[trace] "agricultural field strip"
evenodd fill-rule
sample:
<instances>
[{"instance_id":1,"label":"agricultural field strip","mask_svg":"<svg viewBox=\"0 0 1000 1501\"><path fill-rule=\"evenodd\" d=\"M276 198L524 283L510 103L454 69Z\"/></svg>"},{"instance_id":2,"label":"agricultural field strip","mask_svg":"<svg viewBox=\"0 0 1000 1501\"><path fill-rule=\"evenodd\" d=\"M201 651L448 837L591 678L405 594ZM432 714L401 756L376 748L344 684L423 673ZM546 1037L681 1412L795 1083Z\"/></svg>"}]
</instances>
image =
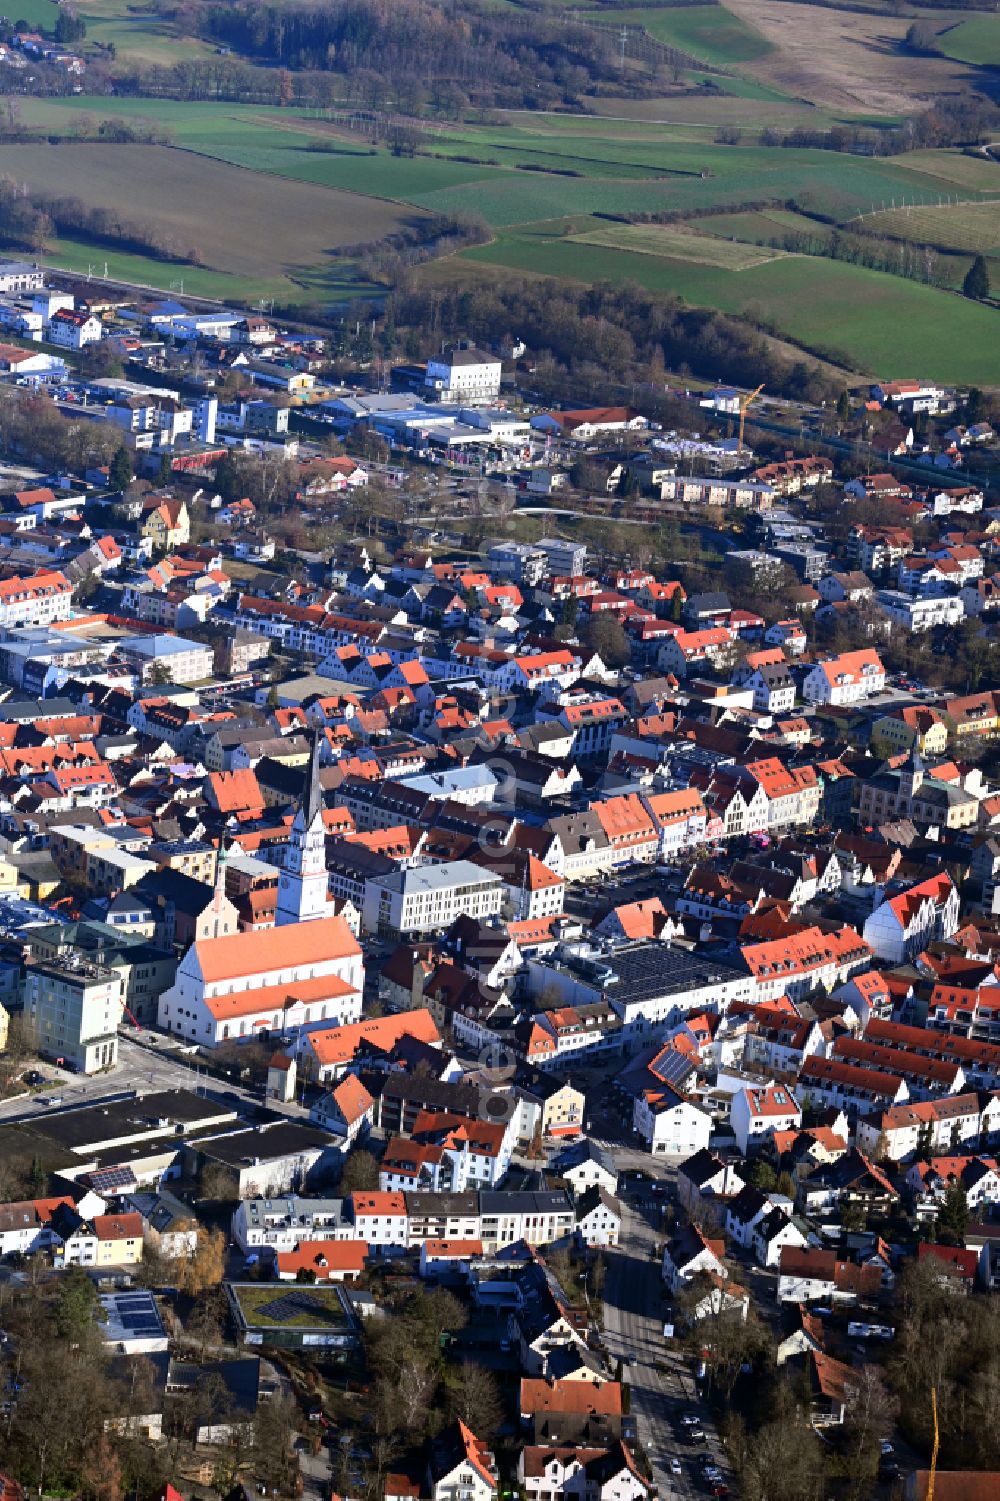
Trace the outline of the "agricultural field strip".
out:
<instances>
[{"instance_id":1,"label":"agricultural field strip","mask_svg":"<svg viewBox=\"0 0 1000 1501\"><path fill-rule=\"evenodd\" d=\"M721 5L693 5L674 7L635 7L631 9L606 11L590 10L583 12L586 17L615 27L632 25L642 27L653 40L713 66L728 66L752 61L773 52L773 45L757 30Z\"/></svg>"},{"instance_id":2,"label":"agricultural field strip","mask_svg":"<svg viewBox=\"0 0 1000 1501\"><path fill-rule=\"evenodd\" d=\"M837 160L832 153L787 151L751 166L733 159L740 154L734 149L726 162L728 173L698 177L637 181L615 179L546 177L536 181L535 174L504 174L413 196L415 201L434 211L479 213L495 227L581 213L689 212L699 210L734 208L763 201L780 204L796 198L806 208L838 220L851 217L894 192L931 202L938 196L932 185L866 159Z\"/></svg>"},{"instance_id":3,"label":"agricultural field strip","mask_svg":"<svg viewBox=\"0 0 1000 1501\"><path fill-rule=\"evenodd\" d=\"M3 150L4 167L31 189L57 196L76 193L80 183L87 182L89 202L113 209L125 205L125 216L169 234L185 257L190 247L199 250L201 263L219 270L259 276L327 264L335 248L382 236L399 227L404 218L394 206L370 197L324 191L289 179L276 179L267 194L248 193L245 169L198 154L157 145L15 144Z\"/></svg>"},{"instance_id":4,"label":"agricultural field strip","mask_svg":"<svg viewBox=\"0 0 1000 1501\"><path fill-rule=\"evenodd\" d=\"M647 255L686 260L738 273L769 260L782 258L786 252L768 247L761 247L671 225L654 225L610 224L601 228L571 235L573 242L624 250Z\"/></svg>"},{"instance_id":5,"label":"agricultural field strip","mask_svg":"<svg viewBox=\"0 0 1000 1501\"><path fill-rule=\"evenodd\" d=\"M895 238L929 244L942 249L989 254L1000 249L1000 198L992 202L972 201L957 205L923 205L860 215L847 223L869 231L884 231Z\"/></svg>"},{"instance_id":6,"label":"agricultural field strip","mask_svg":"<svg viewBox=\"0 0 1000 1501\"><path fill-rule=\"evenodd\" d=\"M42 123L60 123L70 110L89 114L92 101L104 115L113 112L160 122L173 132L178 146L258 172L390 201L416 203L435 211L482 211L495 224L534 220L548 207L538 200L556 192L566 212L613 211L739 205L757 196L783 199L808 193L811 179L822 181L836 215L845 217L892 195L931 200L935 193L925 174L945 175L939 160L910 165L909 161L835 158L831 153L719 146L661 138L654 140L587 142L586 153L593 167L621 173L626 165L662 175L636 179L637 200L633 206L622 200L623 179L616 177L607 184L608 203L600 203L600 178L579 190L586 179L558 179L439 158L394 159L384 151L373 157L365 152L324 153L275 143L270 114L258 108L248 112L228 106L141 100L90 101L25 102ZM548 149L553 161L583 156L578 133L554 141L549 120L528 149ZM488 137L484 131L465 132L466 140L485 152L493 142L506 148L511 144L505 130ZM708 179L664 174L709 171ZM524 205L510 209L510 199L524 195ZM307 116L293 117L308 126ZM601 122L589 122L596 133ZM575 191L565 199L566 185Z\"/></svg>"},{"instance_id":7,"label":"agricultural field strip","mask_svg":"<svg viewBox=\"0 0 1000 1501\"><path fill-rule=\"evenodd\" d=\"M523 272L570 278L581 283L633 280L651 291L679 296L691 304L739 314L752 310L755 320L823 356L869 375L885 368L918 367L937 379L1000 383L1000 343L994 330L1000 325L996 311L932 287L846 263L803 256L787 256L758 265L738 274L691 262L583 244L553 232L549 237L514 230L501 233L493 244L467 251L458 259Z\"/></svg>"}]
</instances>

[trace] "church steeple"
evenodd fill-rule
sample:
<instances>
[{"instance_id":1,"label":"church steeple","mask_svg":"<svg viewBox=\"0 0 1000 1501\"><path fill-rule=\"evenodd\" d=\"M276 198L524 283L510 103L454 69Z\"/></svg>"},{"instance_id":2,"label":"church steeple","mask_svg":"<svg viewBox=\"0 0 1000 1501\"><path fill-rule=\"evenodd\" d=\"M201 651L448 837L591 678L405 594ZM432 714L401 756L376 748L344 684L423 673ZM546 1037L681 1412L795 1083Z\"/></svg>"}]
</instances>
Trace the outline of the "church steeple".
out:
<instances>
[{"instance_id":1,"label":"church steeple","mask_svg":"<svg viewBox=\"0 0 1000 1501\"><path fill-rule=\"evenodd\" d=\"M303 795L300 806L303 821L307 829L322 817L323 799L319 773L320 769L319 755L320 751L320 732L316 731L313 736L312 746Z\"/></svg>"},{"instance_id":2,"label":"church steeple","mask_svg":"<svg viewBox=\"0 0 1000 1501\"><path fill-rule=\"evenodd\" d=\"M901 769L899 778L901 811L908 815L912 814L914 797L919 791L925 779L925 765L920 753L918 745L915 741L908 763Z\"/></svg>"},{"instance_id":3,"label":"church steeple","mask_svg":"<svg viewBox=\"0 0 1000 1501\"><path fill-rule=\"evenodd\" d=\"M333 905L329 897L325 849L324 805L319 773L320 738L318 731L314 738L300 802L292 824L283 871L280 877L275 920L277 926L323 918L333 914Z\"/></svg>"}]
</instances>

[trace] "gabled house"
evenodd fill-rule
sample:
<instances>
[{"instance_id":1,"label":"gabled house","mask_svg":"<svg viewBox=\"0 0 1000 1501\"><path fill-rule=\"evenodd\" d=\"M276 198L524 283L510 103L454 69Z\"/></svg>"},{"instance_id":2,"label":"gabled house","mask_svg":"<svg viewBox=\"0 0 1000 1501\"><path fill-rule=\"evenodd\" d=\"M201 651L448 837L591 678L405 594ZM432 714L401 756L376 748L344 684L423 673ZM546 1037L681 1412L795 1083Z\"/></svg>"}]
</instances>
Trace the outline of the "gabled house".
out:
<instances>
[{"instance_id":1,"label":"gabled house","mask_svg":"<svg viewBox=\"0 0 1000 1501\"><path fill-rule=\"evenodd\" d=\"M514 1279L519 1301L511 1321L511 1330L519 1345L522 1369L529 1375L542 1376L552 1374L551 1362L563 1349L568 1352L571 1365L582 1360L585 1367L589 1354L586 1340L587 1316L573 1310L557 1280L540 1261L521 1267Z\"/></svg>"},{"instance_id":2,"label":"gabled house","mask_svg":"<svg viewBox=\"0 0 1000 1501\"><path fill-rule=\"evenodd\" d=\"M700 1273L709 1272L721 1276L728 1276L724 1263L725 1244L722 1239L712 1239L706 1236L693 1224L681 1229L667 1244L664 1249L661 1268L663 1280L673 1294Z\"/></svg>"},{"instance_id":3,"label":"gabled house","mask_svg":"<svg viewBox=\"0 0 1000 1501\"><path fill-rule=\"evenodd\" d=\"M836 1252L810 1247L800 1248L788 1247L780 1253L777 1295L779 1302L791 1301L799 1304L822 1300L852 1302L861 1298L876 1297L882 1288L882 1268L876 1264L863 1265L837 1256Z\"/></svg>"},{"instance_id":4,"label":"gabled house","mask_svg":"<svg viewBox=\"0 0 1000 1501\"><path fill-rule=\"evenodd\" d=\"M602 1247L615 1246L619 1243L622 1221L622 1210L617 1200L604 1188L596 1185L587 1189L576 1202L576 1236L583 1245L590 1247Z\"/></svg>"},{"instance_id":5,"label":"gabled house","mask_svg":"<svg viewBox=\"0 0 1000 1501\"><path fill-rule=\"evenodd\" d=\"M664 1079L660 1082L651 1082L636 1095L633 1108L633 1125L653 1155L684 1155L708 1148L712 1130L712 1121L710 1113L689 1099L674 1085Z\"/></svg>"},{"instance_id":6,"label":"gabled house","mask_svg":"<svg viewBox=\"0 0 1000 1501\"><path fill-rule=\"evenodd\" d=\"M618 1192L619 1174L614 1158L610 1152L594 1140L587 1138L579 1143L569 1147L552 1163L552 1171L569 1183L575 1198L580 1196L592 1187L602 1187L610 1196Z\"/></svg>"},{"instance_id":7,"label":"gabled house","mask_svg":"<svg viewBox=\"0 0 1000 1501\"><path fill-rule=\"evenodd\" d=\"M677 1170L677 1198L692 1218L702 1218L718 1210L724 1211L724 1200L735 1196L746 1186L745 1181L734 1164L724 1160L707 1149L702 1149L682 1163Z\"/></svg>"},{"instance_id":8,"label":"gabled house","mask_svg":"<svg viewBox=\"0 0 1000 1501\"><path fill-rule=\"evenodd\" d=\"M628 1447L619 1441L608 1448L546 1447L530 1445L521 1452L518 1462L518 1477L521 1491L527 1501L646 1501L652 1494L651 1485L643 1478Z\"/></svg>"},{"instance_id":9,"label":"gabled house","mask_svg":"<svg viewBox=\"0 0 1000 1501\"><path fill-rule=\"evenodd\" d=\"M689 1324L696 1324L708 1318L734 1317L745 1323L749 1312L750 1296L747 1290L732 1280L713 1272L703 1272L696 1275L685 1291L684 1302L684 1316Z\"/></svg>"},{"instance_id":10,"label":"gabled house","mask_svg":"<svg viewBox=\"0 0 1000 1501\"><path fill-rule=\"evenodd\" d=\"M310 1112L310 1119L322 1128L342 1137L348 1147L369 1129L375 1107L375 1101L363 1082L356 1075L348 1073L325 1095L318 1100Z\"/></svg>"},{"instance_id":11,"label":"gabled house","mask_svg":"<svg viewBox=\"0 0 1000 1501\"><path fill-rule=\"evenodd\" d=\"M820 1351L810 1350L808 1357L808 1371L810 1379L810 1398L811 1422L818 1429L843 1425L850 1399L850 1388L855 1377L852 1368Z\"/></svg>"},{"instance_id":12,"label":"gabled house","mask_svg":"<svg viewBox=\"0 0 1000 1501\"><path fill-rule=\"evenodd\" d=\"M808 1243L808 1236L788 1212L780 1207L775 1207L753 1227L750 1245L757 1264L768 1268L778 1266L782 1251L787 1247L804 1248Z\"/></svg>"},{"instance_id":13,"label":"gabled house","mask_svg":"<svg viewBox=\"0 0 1000 1501\"><path fill-rule=\"evenodd\" d=\"M832 1163L820 1167L799 1183L798 1198L801 1207L807 1215L833 1209L854 1211L866 1219L870 1216L888 1214L898 1197L897 1191L884 1171L855 1147Z\"/></svg>"},{"instance_id":14,"label":"gabled house","mask_svg":"<svg viewBox=\"0 0 1000 1501\"><path fill-rule=\"evenodd\" d=\"M279 1281L307 1282L355 1282L365 1269L370 1247L362 1240L320 1240L310 1239L297 1244L291 1251L278 1251L275 1256L275 1269Z\"/></svg>"},{"instance_id":15,"label":"gabled house","mask_svg":"<svg viewBox=\"0 0 1000 1501\"><path fill-rule=\"evenodd\" d=\"M891 964L900 964L912 959L932 942L950 939L958 928L960 905L959 894L948 874L943 872L914 885L894 896L890 896L877 907L865 922L864 938L878 957Z\"/></svg>"},{"instance_id":16,"label":"gabled house","mask_svg":"<svg viewBox=\"0 0 1000 1501\"><path fill-rule=\"evenodd\" d=\"M433 1444L428 1462L426 1480L431 1501L497 1501L499 1485L496 1461L492 1451L459 1419L446 1428Z\"/></svg>"},{"instance_id":17,"label":"gabled house","mask_svg":"<svg viewBox=\"0 0 1000 1501\"><path fill-rule=\"evenodd\" d=\"M623 1413L621 1387L618 1382L608 1380L600 1373L595 1372L580 1380L522 1378L520 1383L519 1410L521 1423L535 1444L563 1443L576 1445L605 1446L620 1437L634 1434L634 1419Z\"/></svg>"},{"instance_id":18,"label":"gabled house","mask_svg":"<svg viewBox=\"0 0 1000 1501\"><path fill-rule=\"evenodd\" d=\"M806 673L802 685L803 698L814 704L841 706L864 701L884 690L886 679L885 669L877 653L872 648L861 648L822 661Z\"/></svg>"}]
</instances>

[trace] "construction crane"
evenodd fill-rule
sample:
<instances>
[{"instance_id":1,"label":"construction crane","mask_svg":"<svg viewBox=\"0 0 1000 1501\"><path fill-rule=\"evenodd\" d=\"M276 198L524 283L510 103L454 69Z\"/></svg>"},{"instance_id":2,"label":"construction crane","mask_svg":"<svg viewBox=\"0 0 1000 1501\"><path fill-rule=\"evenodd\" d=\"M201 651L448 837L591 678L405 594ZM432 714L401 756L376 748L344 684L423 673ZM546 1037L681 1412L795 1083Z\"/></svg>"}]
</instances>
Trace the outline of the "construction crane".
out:
<instances>
[{"instance_id":1,"label":"construction crane","mask_svg":"<svg viewBox=\"0 0 1000 1501\"><path fill-rule=\"evenodd\" d=\"M933 1443L927 1487L924 1501L934 1501L937 1459L939 1450L939 1431L936 1394L936 1388L931 1387L931 1398L933 1429Z\"/></svg>"},{"instance_id":2,"label":"construction crane","mask_svg":"<svg viewBox=\"0 0 1000 1501\"><path fill-rule=\"evenodd\" d=\"M764 388L763 382L750 394L740 400L739 405L739 417L738 452L743 449L745 421L747 410Z\"/></svg>"}]
</instances>

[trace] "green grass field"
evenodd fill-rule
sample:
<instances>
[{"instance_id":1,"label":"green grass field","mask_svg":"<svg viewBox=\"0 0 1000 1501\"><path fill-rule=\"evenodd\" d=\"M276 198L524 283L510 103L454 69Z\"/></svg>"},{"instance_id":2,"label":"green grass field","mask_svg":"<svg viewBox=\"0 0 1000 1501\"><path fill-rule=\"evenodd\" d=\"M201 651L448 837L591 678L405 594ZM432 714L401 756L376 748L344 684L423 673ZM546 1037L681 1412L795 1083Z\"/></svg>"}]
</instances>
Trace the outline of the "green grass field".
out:
<instances>
[{"instance_id":1,"label":"green grass field","mask_svg":"<svg viewBox=\"0 0 1000 1501\"><path fill-rule=\"evenodd\" d=\"M415 201L434 211L480 213L491 225L505 227L549 217L596 212L695 211L796 198L805 208L839 219L851 217L892 196L932 202L939 196L935 184L888 162L818 151L775 150L665 142L657 152L660 177L630 182L608 161L606 175L590 175L576 179L527 174L488 174L473 183L415 195Z\"/></svg>"},{"instance_id":2,"label":"green grass field","mask_svg":"<svg viewBox=\"0 0 1000 1501\"><path fill-rule=\"evenodd\" d=\"M979 15L963 21L939 35L937 39L937 48L944 55L959 61L979 66L1000 67L1000 16L995 15Z\"/></svg>"},{"instance_id":3,"label":"green grass field","mask_svg":"<svg viewBox=\"0 0 1000 1501\"><path fill-rule=\"evenodd\" d=\"M702 216L696 222L698 229L733 240L768 246L789 232L807 234L811 242L827 242L837 233L839 227L790 211L777 209ZM959 290L971 263L971 250L944 247L925 234L903 234L885 224L885 231L899 238L909 238L917 245L933 244L935 251L933 269L935 283ZM897 211L901 228L913 231L923 213L938 213L936 206L928 210L907 211ZM849 220L845 227L849 230L878 229L884 216L880 214L860 220ZM1000 284L1000 266L996 277Z\"/></svg>"},{"instance_id":4,"label":"green grass field","mask_svg":"<svg viewBox=\"0 0 1000 1501\"><path fill-rule=\"evenodd\" d=\"M715 236L679 225L633 224L608 224L572 236L574 243L593 245L609 249L681 260L732 271L742 271L782 256L784 252Z\"/></svg>"},{"instance_id":5,"label":"green grass field","mask_svg":"<svg viewBox=\"0 0 1000 1501\"><path fill-rule=\"evenodd\" d=\"M590 118L511 116L511 124L457 127L428 141L432 157L396 158L382 148L374 156L362 138L331 137L332 153L309 150L310 140L322 137L325 123L299 111L222 104L124 98L111 100L82 97L75 99L24 100L21 107L26 124L66 130L85 117L93 121L115 115L145 120L166 130L175 145L249 169L323 187L417 204L437 212L480 212L493 225L502 227L563 214L737 207L753 201L799 199L807 207L840 219L895 201L934 203L949 183L966 198L1000 185L1000 168L946 151L912 153L900 158L876 159L822 151L715 145L704 128ZM570 168L578 177L516 170L528 165ZM454 160L459 155L497 158L498 166ZM970 167L980 179L969 185Z\"/></svg>"},{"instance_id":6,"label":"green grass field","mask_svg":"<svg viewBox=\"0 0 1000 1501\"><path fill-rule=\"evenodd\" d=\"M168 66L174 63L212 56L216 52L213 45L179 31L173 20L158 12L152 3L145 5L133 4L128 0L85 0L80 12L87 25L86 42L106 46L113 44L119 58L143 64Z\"/></svg>"},{"instance_id":7,"label":"green grass field","mask_svg":"<svg viewBox=\"0 0 1000 1501\"><path fill-rule=\"evenodd\" d=\"M59 14L59 9L53 0L20 0L18 4L12 4L9 12L11 21L24 21L31 28L52 34Z\"/></svg>"},{"instance_id":8,"label":"green grass field","mask_svg":"<svg viewBox=\"0 0 1000 1501\"><path fill-rule=\"evenodd\" d=\"M957 150L931 149L907 153L904 159L910 172L934 179L939 196L952 195L964 198L977 194L994 197L1000 190L1000 164L984 156L971 156Z\"/></svg>"},{"instance_id":9,"label":"green grass field","mask_svg":"<svg viewBox=\"0 0 1000 1501\"><path fill-rule=\"evenodd\" d=\"M841 262L793 255L738 272L586 244L562 235L559 226L541 225L501 235L494 244L466 252L463 258L515 270L567 277L584 282L633 280L651 291L676 295L691 303L743 315L816 352L869 374L917 367L940 380L1000 384L1000 312L941 290Z\"/></svg>"},{"instance_id":10,"label":"green grass field","mask_svg":"<svg viewBox=\"0 0 1000 1501\"><path fill-rule=\"evenodd\" d=\"M697 226L707 232L753 243L766 243L790 231L809 233L819 238L832 235L834 228L794 211L778 209L707 215L698 219Z\"/></svg>"},{"instance_id":11,"label":"green grass field","mask_svg":"<svg viewBox=\"0 0 1000 1501\"><path fill-rule=\"evenodd\" d=\"M656 40L709 64L724 66L753 61L769 53L773 49L765 37L721 5L692 5L667 8L658 7L623 10L589 10L585 14L615 27L623 25L642 26Z\"/></svg>"}]
</instances>

